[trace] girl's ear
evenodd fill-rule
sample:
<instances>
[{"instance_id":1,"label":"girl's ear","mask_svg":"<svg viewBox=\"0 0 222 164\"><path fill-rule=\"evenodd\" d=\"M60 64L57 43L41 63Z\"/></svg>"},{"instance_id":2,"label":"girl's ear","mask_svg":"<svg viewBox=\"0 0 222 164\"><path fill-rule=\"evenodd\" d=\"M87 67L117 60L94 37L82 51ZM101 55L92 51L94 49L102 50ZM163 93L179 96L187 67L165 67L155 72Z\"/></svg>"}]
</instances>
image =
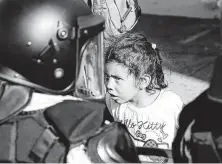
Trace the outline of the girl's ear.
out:
<instances>
[{"instance_id":1,"label":"girl's ear","mask_svg":"<svg viewBox=\"0 0 222 164\"><path fill-rule=\"evenodd\" d=\"M151 80L151 76L147 74L144 74L144 75L140 77L139 89L140 88L142 91L144 89L150 84Z\"/></svg>"}]
</instances>

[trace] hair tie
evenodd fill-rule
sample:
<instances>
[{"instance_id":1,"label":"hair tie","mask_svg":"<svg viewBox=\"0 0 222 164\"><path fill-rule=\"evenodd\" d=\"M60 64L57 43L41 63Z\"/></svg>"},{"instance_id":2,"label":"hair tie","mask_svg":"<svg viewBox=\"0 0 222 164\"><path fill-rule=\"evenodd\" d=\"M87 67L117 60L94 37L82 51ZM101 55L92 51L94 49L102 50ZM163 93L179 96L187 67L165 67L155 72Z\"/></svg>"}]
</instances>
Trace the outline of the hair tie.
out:
<instances>
[{"instance_id":1,"label":"hair tie","mask_svg":"<svg viewBox=\"0 0 222 164\"><path fill-rule=\"evenodd\" d=\"M154 43L150 43L152 44L152 48L155 50L157 47L158 46Z\"/></svg>"}]
</instances>

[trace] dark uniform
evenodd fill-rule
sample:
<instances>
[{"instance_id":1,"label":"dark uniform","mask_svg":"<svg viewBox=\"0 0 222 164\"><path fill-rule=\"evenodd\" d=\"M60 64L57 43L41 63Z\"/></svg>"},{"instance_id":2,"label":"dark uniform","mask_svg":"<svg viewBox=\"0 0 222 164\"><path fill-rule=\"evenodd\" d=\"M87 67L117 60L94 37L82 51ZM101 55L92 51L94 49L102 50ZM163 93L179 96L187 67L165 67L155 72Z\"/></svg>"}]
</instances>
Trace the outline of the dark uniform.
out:
<instances>
[{"instance_id":1,"label":"dark uniform","mask_svg":"<svg viewBox=\"0 0 222 164\"><path fill-rule=\"evenodd\" d=\"M183 163L183 162L198 163L211 163L222 162L222 132L221 128L222 122L221 115L222 117L222 84L222 78L221 74L222 68L222 58L218 57L215 64L213 76L211 82L210 87L200 95L192 102L186 106L185 106L180 115L179 122L179 129L173 144L173 152L174 162Z\"/></svg>"}]
</instances>

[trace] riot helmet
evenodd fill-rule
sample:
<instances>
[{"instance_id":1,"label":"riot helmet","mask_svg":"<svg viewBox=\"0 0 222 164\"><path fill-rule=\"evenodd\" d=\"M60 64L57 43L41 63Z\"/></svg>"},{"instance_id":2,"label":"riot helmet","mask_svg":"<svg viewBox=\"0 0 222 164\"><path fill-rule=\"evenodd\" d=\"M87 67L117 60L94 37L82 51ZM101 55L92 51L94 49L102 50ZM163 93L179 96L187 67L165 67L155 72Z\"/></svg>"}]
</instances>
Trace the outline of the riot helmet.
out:
<instances>
[{"instance_id":1,"label":"riot helmet","mask_svg":"<svg viewBox=\"0 0 222 164\"><path fill-rule=\"evenodd\" d=\"M103 17L98 15L93 14L87 4L82 0L0 0L0 46L0 78L8 81L14 83L30 87L40 91L55 94L65 94L72 91L78 96L98 99L104 96L104 81L103 72L104 67L103 52L103 31L105 27Z\"/></svg>"}]
</instances>

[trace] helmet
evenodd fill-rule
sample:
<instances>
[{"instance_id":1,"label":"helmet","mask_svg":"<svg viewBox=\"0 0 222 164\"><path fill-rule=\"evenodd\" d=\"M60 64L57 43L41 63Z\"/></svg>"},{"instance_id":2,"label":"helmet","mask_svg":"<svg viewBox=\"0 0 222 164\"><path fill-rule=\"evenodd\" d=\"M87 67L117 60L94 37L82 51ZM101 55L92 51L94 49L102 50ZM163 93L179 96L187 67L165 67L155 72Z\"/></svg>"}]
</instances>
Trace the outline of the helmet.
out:
<instances>
[{"instance_id":1,"label":"helmet","mask_svg":"<svg viewBox=\"0 0 222 164\"><path fill-rule=\"evenodd\" d=\"M0 65L0 78L22 85L28 86L37 90L58 94L63 94L69 92L75 88L75 93L79 95L83 94L87 96L101 96L104 85L102 84L103 80L103 51L102 32L105 26L103 17L98 15L93 15L90 9L84 1L80 0L1 0L0 5ZM93 85L96 92L92 94L92 87ZM94 83L90 82L94 79Z\"/></svg>"}]
</instances>

